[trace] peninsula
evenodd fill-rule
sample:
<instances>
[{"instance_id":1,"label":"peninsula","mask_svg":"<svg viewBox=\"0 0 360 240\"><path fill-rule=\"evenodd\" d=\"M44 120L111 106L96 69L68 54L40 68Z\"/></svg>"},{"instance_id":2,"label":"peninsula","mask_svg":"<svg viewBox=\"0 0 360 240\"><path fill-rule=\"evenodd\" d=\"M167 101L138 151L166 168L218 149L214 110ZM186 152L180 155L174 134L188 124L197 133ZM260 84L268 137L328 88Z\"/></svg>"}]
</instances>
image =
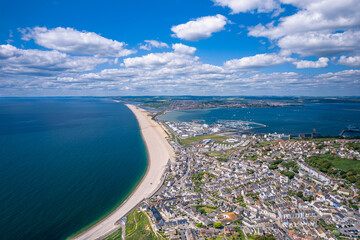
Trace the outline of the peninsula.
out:
<instances>
[{"instance_id":1,"label":"peninsula","mask_svg":"<svg viewBox=\"0 0 360 240\"><path fill-rule=\"evenodd\" d=\"M141 182L127 200L120 205L115 211L94 226L74 237L77 240L99 239L115 231L120 226L115 223L123 217L143 200L152 196L161 185L162 183L162 176L166 168L168 161L173 159L175 155L172 148L166 139L166 134L160 125L149 117L146 111L133 105L127 104L125 105L133 112L136 117L140 127L142 136L146 144L148 156L148 166L147 171Z\"/></svg>"}]
</instances>

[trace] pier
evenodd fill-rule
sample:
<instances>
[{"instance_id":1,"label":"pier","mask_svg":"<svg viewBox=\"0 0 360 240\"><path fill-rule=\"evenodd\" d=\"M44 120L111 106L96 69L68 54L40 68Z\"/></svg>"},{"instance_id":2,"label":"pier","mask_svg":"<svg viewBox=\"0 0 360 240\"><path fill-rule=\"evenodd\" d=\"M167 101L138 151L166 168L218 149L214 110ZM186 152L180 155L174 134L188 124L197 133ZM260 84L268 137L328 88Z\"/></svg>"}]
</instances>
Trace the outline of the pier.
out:
<instances>
[{"instance_id":1,"label":"pier","mask_svg":"<svg viewBox=\"0 0 360 240\"><path fill-rule=\"evenodd\" d=\"M344 137L342 136L346 133L358 133L360 136L360 132L358 131L345 129L344 131L343 129L339 136L342 137Z\"/></svg>"}]
</instances>

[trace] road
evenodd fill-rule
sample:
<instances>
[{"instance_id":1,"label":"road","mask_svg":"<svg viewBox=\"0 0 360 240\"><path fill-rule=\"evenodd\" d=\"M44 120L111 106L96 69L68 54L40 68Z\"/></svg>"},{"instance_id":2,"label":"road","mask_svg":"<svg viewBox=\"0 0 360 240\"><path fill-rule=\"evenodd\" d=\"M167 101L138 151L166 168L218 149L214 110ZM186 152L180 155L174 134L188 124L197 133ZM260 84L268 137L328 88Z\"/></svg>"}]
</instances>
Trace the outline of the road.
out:
<instances>
[{"instance_id":1,"label":"road","mask_svg":"<svg viewBox=\"0 0 360 240\"><path fill-rule=\"evenodd\" d=\"M121 240L125 240L125 230L126 232L125 222L123 221L122 220L121 225L122 233Z\"/></svg>"}]
</instances>

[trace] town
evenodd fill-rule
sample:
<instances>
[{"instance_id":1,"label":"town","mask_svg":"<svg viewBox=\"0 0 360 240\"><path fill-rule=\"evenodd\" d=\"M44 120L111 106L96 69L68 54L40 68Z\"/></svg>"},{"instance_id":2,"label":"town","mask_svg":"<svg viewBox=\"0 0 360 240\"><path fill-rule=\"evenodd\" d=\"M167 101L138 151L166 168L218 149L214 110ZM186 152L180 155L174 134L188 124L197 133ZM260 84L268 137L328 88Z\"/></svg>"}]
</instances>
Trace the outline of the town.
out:
<instances>
[{"instance_id":1,"label":"town","mask_svg":"<svg viewBox=\"0 0 360 240\"><path fill-rule=\"evenodd\" d=\"M352 239L360 237L359 191L360 181L360 156L359 151L360 141L336 138L317 138L295 139L283 134L258 134L227 132L228 128L221 128L205 125L206 130L198 123L163 122L162 125L169 134L169 140L177 154L176 162L169 162L163 185L153 197L144 201L122 221L127 226L133 222L135 217L142 214L148 218L152 231L152 239L296 239ZM126 239L130 239L134 233L126 228Z\"/></svg>"}]
</instances>

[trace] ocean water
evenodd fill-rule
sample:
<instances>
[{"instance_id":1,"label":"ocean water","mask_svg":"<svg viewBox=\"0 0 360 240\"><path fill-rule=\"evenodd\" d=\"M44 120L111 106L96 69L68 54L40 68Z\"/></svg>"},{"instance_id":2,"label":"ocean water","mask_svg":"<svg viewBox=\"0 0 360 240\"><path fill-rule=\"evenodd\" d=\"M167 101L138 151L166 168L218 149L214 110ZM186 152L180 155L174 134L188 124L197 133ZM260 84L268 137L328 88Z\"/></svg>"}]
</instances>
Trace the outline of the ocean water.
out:
<instances>
[{"instance_id":1,"label":"ocean water","mask_svg":"<svg viewBox=\"0 0 360 240\"><path fill-rule=\"evenodd\" d=\"M0 103L0 239L64 239L100 219L121 203L131 192L145 173L147 164L147 154L136 119L130 110L123 105L106 99L94 98L59 98L11 99L1 98Z\"/></svg>"},{"instance_id":2,"label":"ocean water","mask_svg":"<svg viewBox=\"0 0 360 240\"><path fill-rule=\"evenodd\" d=\"M309 133L315 128L320 133L324 136L337 136L350 125L360 126L360 104L348 103L334 103L330 104L311 104L301 107L288 107L266 108L237 108L209 109L178 111L169 112L159 117L160 120L171 121L189 121L202 119L209 123L213 123L219 120L237 120L250 121L265 124L266 128L252 130L253 132L268 133L273 133L273 132L290 134Z\"/></svg>"}]
</instances>

